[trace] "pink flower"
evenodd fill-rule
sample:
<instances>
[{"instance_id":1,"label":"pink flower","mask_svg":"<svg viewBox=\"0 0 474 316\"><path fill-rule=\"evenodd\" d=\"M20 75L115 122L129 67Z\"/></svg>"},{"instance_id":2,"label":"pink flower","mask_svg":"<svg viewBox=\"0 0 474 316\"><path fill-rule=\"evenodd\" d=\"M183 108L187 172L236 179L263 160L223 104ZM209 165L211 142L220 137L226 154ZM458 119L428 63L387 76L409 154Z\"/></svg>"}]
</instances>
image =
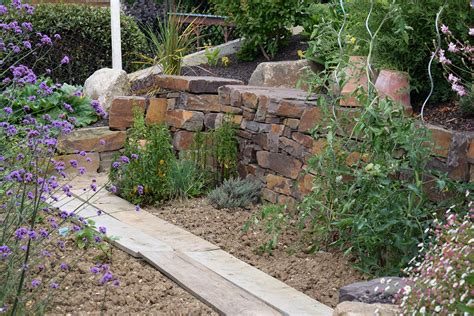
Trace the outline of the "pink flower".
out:
<instances>
[{"instance_id":1,"label":"pink flower","mask_svg":"<svg viewBox=\"0 0 474 316\"><path fill-rule=\"evenodd\" d=\"M448 77L448 81L452 83L456 83L460 81L460 78L459 78L452 74L449 74Z\"/></svg>"},{"instance_id":2,"label":"pink flower","mask_svg":"<svg viewBox=\"0 0 474 316\"><path fill-rule=\"evenodd\" d=\"M441 31L442 33L447 35L451 35L451 31L449 30L448 26L447 26L443 24L441 26Z\"/></svg>"},{"instance_id":3,"label":"pink flower","mask_svg":"<svg viewBox=\"0 0 474 316\"><path fill-rule=\"evenodd\" d=\"M461 95L461 97L466 95L466 92L464 87L463 86L456 83L453 83L452 86L452 90L456 92L460 97Z\"/></svg>"},{"instance_id":4,"label":"pink flower","mask_svg":"<svg viewBox=\"0 0 474 316\"><path fill-rule=\"evenodd\" d=\"M448 45L448 51L454 53L458 52L459 50L459 48L457 48L456 44L455 44L451 42Z\"/></svg>"},{"instance_id":5,"label":"pink flower","mask_svg":"<svg viewBox=\"0 0 474 316\"><path fill-rule=\"evenodd\" d=\"M469 28L469 34L470 36L474 36L474 28Z\"/></svg>"},{"instance_id":6,"label":"pink flower","mask_svg":"<svg viewBox=\"0 0 474 316\"><path fill-rule=\"evenodd\" d=\"M447 65L452 63L449 59L445 57L445 51L441 49L439 51L439 61L443 64Z\"/></svg>"}]
</instances>

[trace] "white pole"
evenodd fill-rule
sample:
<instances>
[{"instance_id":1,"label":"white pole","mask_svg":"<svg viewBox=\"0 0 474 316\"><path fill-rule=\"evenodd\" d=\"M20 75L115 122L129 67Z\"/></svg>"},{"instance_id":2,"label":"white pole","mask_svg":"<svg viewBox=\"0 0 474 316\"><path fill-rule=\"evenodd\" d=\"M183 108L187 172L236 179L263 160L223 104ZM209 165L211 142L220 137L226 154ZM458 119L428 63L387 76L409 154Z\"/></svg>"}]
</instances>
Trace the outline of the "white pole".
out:
<instances>
[{"instance_id":1,"label":"white pole","mask_svg":"<svg viewBox=\"0 0 474 316\"><path fill-rule=\"evenodd\" d=\"M111 22L111 28L112 50L112 68L122 70L122 61L121 42L120 19L120 0L110 0Z\"/></svg>"}]
</instances>

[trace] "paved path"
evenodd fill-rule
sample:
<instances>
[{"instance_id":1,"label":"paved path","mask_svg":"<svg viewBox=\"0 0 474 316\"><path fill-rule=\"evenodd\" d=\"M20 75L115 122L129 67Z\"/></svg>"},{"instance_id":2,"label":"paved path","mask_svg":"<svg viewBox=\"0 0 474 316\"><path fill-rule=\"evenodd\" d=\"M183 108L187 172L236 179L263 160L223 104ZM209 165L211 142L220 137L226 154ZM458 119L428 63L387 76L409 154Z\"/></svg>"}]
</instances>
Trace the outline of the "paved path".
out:
<instances>
[{"instance_id":1,"label":"paved path","mask_svg":"<svg viewBox=\"0 0 474 316\"><path fill-rule=\"evenodd\" d=\"M137 212L134 205L104 190L95 193L84 189L91 181L87 179L72 181L73 198L63 196L52 205L69 211L74 210L82 216L93 219L97 226L106 226L108 235L118 237L113 243L119 248L133 256L143 259L221 314L229 315L332 315L333 309L290 287L284 283L247 264L203 239L184 230L143 210ZM98 187L105 182L105 178L97 178ZM98 216L99 210L102 215Z\"/></svg>"}]
</instances>

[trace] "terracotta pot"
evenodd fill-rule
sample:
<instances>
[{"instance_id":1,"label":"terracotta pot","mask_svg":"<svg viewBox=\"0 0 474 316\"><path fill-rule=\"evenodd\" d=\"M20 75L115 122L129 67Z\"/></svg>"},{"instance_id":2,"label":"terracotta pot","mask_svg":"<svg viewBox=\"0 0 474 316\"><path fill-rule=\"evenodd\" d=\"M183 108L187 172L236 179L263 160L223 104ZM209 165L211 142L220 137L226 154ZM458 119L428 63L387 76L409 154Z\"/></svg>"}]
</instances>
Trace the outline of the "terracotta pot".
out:
<instances>
[{"instance_id":1,"label":"terracotta pot","mask_svg":"<svg viewBox=\"0 0 474 316\"><path fill-rule=\"evenodd\" d=\"M410 97L410 91L409 78L408 73L398 71L394 70L381 70L377 79L375 83L375 87L380 97L385 97L389 99L402 104L405 108L407 113L412 113L413 111L411 106Z\"/></svg>"}]
</instances>

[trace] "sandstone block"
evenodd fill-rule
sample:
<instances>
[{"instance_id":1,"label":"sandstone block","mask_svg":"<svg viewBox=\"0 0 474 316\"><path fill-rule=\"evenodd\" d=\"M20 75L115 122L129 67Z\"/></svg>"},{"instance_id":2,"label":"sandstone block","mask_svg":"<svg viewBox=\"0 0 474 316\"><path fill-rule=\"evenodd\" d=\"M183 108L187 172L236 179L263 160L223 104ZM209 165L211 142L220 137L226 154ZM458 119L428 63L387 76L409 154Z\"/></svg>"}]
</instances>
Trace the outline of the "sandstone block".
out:
<instances>
[{"instance_id":1,"label":"sandstone block","mask_svg":"<svg viewBox=\"0 0 474 316\"><path fill-rule=\"evenodd\" d=\"M125 71L121 70L107 68L103 68L94 72L84 83L84 94L90 98L98 100L106 112L110 107L114 98L120 96L129 95L131 87L129 79Z\"/></svg>"},{"instance_id":2,"label":"sandstone block","mask_svg":"<svg viewBox=\"0 0 474 316\"><path fill-rule=\"evenodd\" d=\"M173 140L173 145L174 149L178 150L178 151L190 149L193 143L194 139L194 134L193 132L185 131L178 131L174 133Z\"/></svg>"},{"instance_id":3,"label":"sandstone block","mask_svg":"<svg viewBox=\"0 0 474 316\"><path fill-rule=\"evenodd\" d=\"M204 123L204 113L200 112L183 110L171 110L166 113L166 124L173 127L190 131L201 131L203 127Z\"/></svg>"},{"instance_id":4,"label":"sandstone block","mask_svg":"<svg viewBox=\"0 0 474 316\"><path fill-rule=\"evenodd\" d=\"M150 99L149 100L149 104L146 115L145 120L146 124L148 125L157 124L161 124L165 122L166 110L167 112L168 104L167 99L163 98L152 98Z\"/></svg>"},{"instance_id":5,"label":"sandstone block","mask_svg":"<svg viewBox=\"0 0 474 316\"><path fill-rule=\"evenodd\" d=\"M258 106L258 98L257 94L250 92L243 92L241 95L242 101L242 105L251 109L256 109Z\"/></svg>"},{"instance_id":6,"label":"sandstone block","mask_svg":"<svg viewBox=\"0 0 474 316\"><path fill-rule=\"evenodd\" d=\"M400 309L397 305L387 304L369 304L358 302L344 302L337 305L333 312L333 316L375 316L373 315L382 316L396 316L400 315Z\"/></svg>"},{"instance_id":7,"label":"sandstone block","mask_svg":"<svg viewBox=\"0 0 474 316\"><path fill-rule=\"evenodd\" d=\"M434 145L433 151L434 153L443 157L447 157L452 140L453 136L453 132L444 128L432 125L427 125L427 127L431 133L431 139Z\"/></svg>"},{"instance_id":8,"label":"sandstone block","mask_svg":"<svg viewBox=\"0 0 474 316\"><path fill-rule=\"evenodd\" d=\"M278 193L281 193L286 195L290 195L292 190L293 184L291 180L278 175L268 174L266 177L266 184L267 188L274 191Z\"/></svg>"},{"instance_id":9,"label":"sandstone block","mask_svg":"<svg viewBox=\"0 0 474 316\"><path fill-rule=\"evenodd\" d=\"M117 150L124 147L126 137L126 133L122 131L112 131L107 127L99 127L95 128L85 128L73 130L70 134L62 135L58 140L58 152L71 154L81 151L100 152Z\"/></svg>"},{"instance_id":10,"label":"sandstone block","mask_svg":"<svg viewBox=\"0 0 474 316\"><path fill-rule=\"evenodd\" d=\"M258 106L255 118L255 121L260 122L264 122L266 118L267 111L270 103L270 99L268 97L261 95L258 99Z\"/></svg>"},{"instance_id":11,"label":"sandstone block","mask_svg":"<svg viewBox=\"0 0 474 316\"><path fill-rule=\"evenodd\" d=\"M308 132L313 128L314 128L316 124L320 123L323 118L323 114L320 108L314 107L309 107L307 108L306 108L301 117L301 118L298 130L300 132Z\"/></svg>"},{"instance_id":12,"label":"sandstone block","mask_svg":"<svg viewBox=\"0 0 474 316\"><path fill-rule=\"evenodd\" d=\"M266 188L263 188L262 191L262 199L274 204L277 203L278 199L278 195L277 193Z\"/></svg>"},{"instance_id":13,"label":"sandstone block","mask_svg":"<svg viewBox=\"0 0 474 316\"><path fill-rule=\"evenodd\" d=\"M219 98L217 95L213 95L203 94L199 95L186 93L182 93L182 100L185 109L194 111L217 112L221 112L221 105L219 102Z\"/></svg>"},{"instance_id":14,"label":"sandstone block","mask_svg":"<svg viewBox=\"0 0 474 316\"><path fill-rule=\"evenodd\" d=\"M113 99L112 104L109 110L109 126L111 129L124 130L132 126L133 124L133 108L139 108L144 114L146 106L146 99L142 97L130 96L124 97L117 97Z\"/></svg>"},{"instance_id":15,"label":"sandstone block","mask_svg":"<svg viewBox=\"0 0 474 316\"><path fill-rule=\"evenodd\" d=\"M299 159L301 159L303 156L304 147L295 141L285 137L281 137L279 138L280 142L280 148L284 151L293 156Z\"/></svg>"},{"instance_id":16,"label":"sandstone block","mask_svg":"<svg viewBox=\"0 0 474 316\"><path fill-rule=\"evenodd\" d=\"M310 174L302 174L298 179L298 190L302 193L300 194L306 195L310 193L311 193L313 187L313 183L315 176Z\"/></svg>"},{"instance_id":17,"label":"sandstone block","mask_svg":"<svg viewBox=\"0 0 474 316\"><path fill-rule=\"evenodd\" d=\"M288 118L284 120L284 125L285 125L294 130L297 130L299 125L300 121L299 119L289 118Z\"/></svg>"},{"instance_id":18,"label":"sandstone block","mask_svg":"<svg viewBox=\"0 0 474 316\"><path fill-rule=\"evenodd\" d=\"M257 154L257 159L258 165L264 168L272 170L281 175L292 179L296 179L301 171L302 164L300 161L285 154L279 153L273 153L265 151L258 151Z\"/></svg>"},{"instance_id":19,"label":"sandstone block","mask_svg":"<svg viewBox=\"0 0 474 316\"><path fill-rule=\"evenodd\" d=\"M182 91L194 93L199 93L204 94L206 93L217 94L219 87L227 85L241 85L244 83L242 81L238 80L223 78L201 76L185 76L163 75L156 75L155 78L155 86L160 88L178 91Z\"/></svg>"},{"instance_id":20,"label":"sandstone block","mask_svg":"<svg viewBox=\"0 0 474 316\"><path fill-rule=\"evenodd\" d=\"M304 102L298 101L282 100L278 102L271 101L268 108L268 113L271 114L280 116L284 117L295 118L300 118L303 113L308 107Z\"/></svg>"}]
</instances>

